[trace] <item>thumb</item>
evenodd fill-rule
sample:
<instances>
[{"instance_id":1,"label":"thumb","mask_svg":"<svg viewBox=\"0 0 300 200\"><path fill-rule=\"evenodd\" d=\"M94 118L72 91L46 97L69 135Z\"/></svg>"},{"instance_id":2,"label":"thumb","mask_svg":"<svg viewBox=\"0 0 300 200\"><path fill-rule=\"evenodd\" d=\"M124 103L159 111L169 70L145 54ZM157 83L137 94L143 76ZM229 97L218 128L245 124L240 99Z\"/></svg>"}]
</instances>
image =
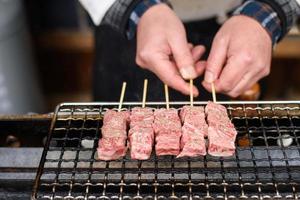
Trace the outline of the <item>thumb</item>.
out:
<instances>
[{"instance_id":1,"label":"thumb","mask_svg":"<svg viewBox=\"0 0 300 200\"><path fill-rule=\"evenodd\" d=\"M208 58L207 63L204 79L205 82L210 83L214 82L218 78L226 61L228 45L228 41L223 38L216 36L213 42L211 50Z\"/></svg>"},{"instance_id":2,"label":"thumb","mask_svg":"<svg viewBox=\"0 0 300 200\"><path fill-rule=\"evenodd\" d=\"M170 61L169 58L163 55L159 55L154 57L156 58L152 60L151 65L152 66L151 71L155 73L158 77L161 80L166 84L172 88L186 95L190 94L190 87L189 83L185 82L184 80L179 73L175 63ZM193 94L195 97L199 95L199 91L198 90L194 85L193 90Z\"/></svg>"},{"instance_id":3,"label":"thumb","mask_svg":"<svg viewBox=\"0 0 300 200\"><path fill-rule=\"evenodd\" d=\"M184 36L180 36L177 33L175 37L170 39L169 44L175 61L176 65L178 68L181 75L184 79L193 79L197 77L197 74L194 65L194 61L193 56L186 38L185 34L182 35Z\"/></svg>"}]
</instances>

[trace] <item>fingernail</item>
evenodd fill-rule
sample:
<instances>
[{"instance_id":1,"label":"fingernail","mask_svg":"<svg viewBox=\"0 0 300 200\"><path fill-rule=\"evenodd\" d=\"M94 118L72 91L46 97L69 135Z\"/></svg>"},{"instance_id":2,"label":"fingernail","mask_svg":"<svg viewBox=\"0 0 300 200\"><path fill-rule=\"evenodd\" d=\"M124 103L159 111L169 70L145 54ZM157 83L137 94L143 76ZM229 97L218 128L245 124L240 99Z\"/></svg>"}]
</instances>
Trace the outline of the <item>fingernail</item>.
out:
<instances>
[{"instance_id":1,"label":"fingernail","mask_svg":"<svg viewBox=\"0 0 300 200\"><path fill-rule=\"evenodd\" d=\"M212 73L208 71L205 73L205 81L209 83L215 82L214 81L214 77L213 73Z\"/></svg>"},{"instance_id":2,"label":"fingernail","mask_svg":"<svg viewBox=\"0 0 300 200\"><path fill-rule=\"evenodd\" d=\"M193 66L190 66L182 68L181 67L180 72L181 76L185 79L192 79L196 78L197 75L195 70Z\"/></svg>"}]
</instances>

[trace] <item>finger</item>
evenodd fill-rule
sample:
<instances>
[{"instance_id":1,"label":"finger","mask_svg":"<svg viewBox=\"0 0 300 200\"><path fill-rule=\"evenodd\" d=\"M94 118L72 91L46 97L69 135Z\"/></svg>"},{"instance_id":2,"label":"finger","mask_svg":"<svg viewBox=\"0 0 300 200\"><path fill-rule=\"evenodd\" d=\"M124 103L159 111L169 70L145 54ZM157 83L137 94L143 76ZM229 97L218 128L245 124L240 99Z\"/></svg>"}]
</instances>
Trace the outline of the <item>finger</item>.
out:
<instances>
[{"instance_id":1,"label":"finger","mask_svg":"<svg viewBox=\"0 0 300 200\"><path fill-rule=\"evenodd\" d=\"M198 76L201 76L205 70L207 63L206 61L198 61L195 65L196 72Z\"/></svg>"},{"instance_id":2,"label":"finger","mask_svg":"<svg viewBox=\"0 0 300 200\"><path fill-rule=\"evenodd\" d=\"M190 95L190 87L188 83L184 81L184 80L179 73L177 67L176 69L176 65L166 58L162 59L156 58L158 59L153 59L153 63L150 64L153 66L152 70L160 79L161 80L170 87L186 95ZM194 86L193 89L193 94L195 97L199 95L198 89Z\"/></svg>"},{"instance_id":3,"label":"finger","mask_svg":"<svg viewBox=\"0 0 300 200\"><path fill-rule=\"evenodd\" d=\"M185 34L184 33L182 37L177 35L176 37L169 38L169 42L172 52L175 61L181 75L184 79L193 79L197 77L197 75L194 66L194 60L188 44L186 38Z\"/></svg>"},{"instance_id":4,"label":"finger","mask_svg":"<svg viewBox=\"0 0 300 200\"><path fill-rule=\"evenodd\" d=\"M227 62L226 66L222 69L219 79L216 80L215 84L216 92L227 93L233 89L242 79L247 73L250 68L251 70L251 66L246 66L244 61L241 56L232 56Z\"/></svg>"},{"instance_id":5,"label":"finger","mask_svg":"<svg viewBox=\"0 0 300 200\"><path fill-rule=\"evenodd\" d=\"M255 83L259 80L258 75L254 75L249 72L248 72L240 79L239 83L237 83L231 91L225 92L221 92L228 95L232 97L236 97L236 95L240 95L243 91L247 90L247 89L249 85L249 88ZM205 89L210 92L212 92L211 89L211 84L204 81L203 80L202 84ZM218 84L218 80L219 81L218 79L215 84Z\"/></svg>"},{"instance_id":6,"label":"finger","mask_svg":"<svg viewBox=\"0 0 300 200\"><path fill-rule=\"evenodd\" d=\"M195 62L199 61L201 57L202 57L205 52L205 46L202 45L199 45L195 46L192 50L192 54L194 62Z\"/></svg>"},{"instance_id":7,"label":"finger","mask_svg":"<svg viewBox=\"0 0 300 200\"><path fill-rule=\"evenodd\" d=\"M197 54L201 54L202 48L199 49L198 45L197 47L196 45L197 49L196 52L194 49L194 45L192 43L188 43L188 46L189 48L192 53L193 58L194 62L198 61L199 60L201 56ZM173 61L174 61L174 59L173 55L170 55L170 60ZM195 52L193 52L194 50Z\"/></svg>"},{"instance_id":8,"label":"finger","mask_svg":"<svg viewBox=\"0 0 300 200\"><path fill-rule=\"evenodd\" d=\"M202 81L202 85L208 92L212 92L211 83L209 83L204 80Z\"/></svg>"},{"instance_id":9,"label":"finger","mask_svg":"<svg viewBox=\"0 0 300 200\"><path fill-rule=\"evenodd\" d=\"M204 80L209 83L211 83L215 81L218 78L223 66L224 65L226 61L228 45L228 41L227 39L216 36L213 42L211 50L208 58L206 71Z\"/></svg>"},{"instance_id":10,"label":"finger","mask_svg":"<svg viewBox=\"0 0 300 200\"><path fill-rule=\"evenodd\" d=\"M240 95L244 92L251 88L254 84L258 82L261 77L259 74L255 74L247 73L235 87L229 92L228 91L228 95L234 98L238 97Z\"/></svg>"},{"instance_id":11,"label":"finger","mask_svg":"<svg viewBox=\"0 0 300 200\"><path fill-rule=\"evenodd\" d=\"M190 85L183 79L179 73L177 75L177 73L172 75L170 74L171 76L159 77L162 81L170 87L180 92L185 95L189 95L190 93ZM194 86L193 87L193 96L196 97L200 94L199 93L198 89Z\"/></svg>"},{"instance_id":12,"label":"finger","mask_svg":"<svg viewBox=\"0 0 300 200\"><path fill-rule=\"evenodd\" d=\"M197 77L203 74L204 71L206 66L206 61L199 61L201 57L202 57L205 52L205 46L201 45L198 45L194 47L190 42L189 45L191 49L190 49L192 53L193 59L196 64L195 63L195 68L197 76ZM174 61L173 57L171 60L172 61Z\"/></svg>"}]
</instances>

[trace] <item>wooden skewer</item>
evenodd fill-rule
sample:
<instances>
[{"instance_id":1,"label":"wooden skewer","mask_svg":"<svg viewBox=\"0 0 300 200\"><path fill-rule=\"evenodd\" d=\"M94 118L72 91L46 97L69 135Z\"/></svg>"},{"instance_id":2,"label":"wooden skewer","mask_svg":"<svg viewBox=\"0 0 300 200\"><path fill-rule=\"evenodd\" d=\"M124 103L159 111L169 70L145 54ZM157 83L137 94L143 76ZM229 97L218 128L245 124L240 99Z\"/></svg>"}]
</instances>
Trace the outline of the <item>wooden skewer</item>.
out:
<instances>
[{"instance_id":1,"label":"wooden skewer","mask_svg":"<svg viewBox=\"0 0 300 200\"><path fill-rule=\"evenodd\" d=\"M193 108L194 100L193 97L194 99L193 94L193 79L190 79L190 104Z\"/></svg>"},{"instance_id":2,"label":"wooden skewer","mask_svg":"<svg viewBox=\"0 0 300 200\"><path fill-rule=\"evenodd\" d=\"M169 105L169 94L168 87L165 83L164 87L165 89L165 94L166 104L166 108L169 109L170 108Z\"/></svg>"},{"instance_id":3,"label":"wooden skewer","mask_svg":"<svg viewBox=\"0 0 300 200\"><path fill-rule=\"evenodd\" d=\"M215 87L214 83L211 83L212 91L213 102L216 103L217 102L216 98L216 94Z\"/></svg>"},{"instance_id":4,"label":"wooden skewer","mask_svg":"<svg viewBox=\"0 0 300 200\"><path fill-rule=\"evenodd\" d=\"M143 94L142 107L145 108L147 94L148 80L146 79L145 78L144 83Z\"/></svg>"},{"instance_id":5,"label":"wooden skewer","mask_svg":"<svg viewBox=\"0 0 300 200\"><path fill-rule=\"evenodd\" d=\"M123 82L121 94L119 103L118 112L120 112L122 107L123 102L126 89L126 87L127 83L125 82Z\"/></svg>"}]
</instances>

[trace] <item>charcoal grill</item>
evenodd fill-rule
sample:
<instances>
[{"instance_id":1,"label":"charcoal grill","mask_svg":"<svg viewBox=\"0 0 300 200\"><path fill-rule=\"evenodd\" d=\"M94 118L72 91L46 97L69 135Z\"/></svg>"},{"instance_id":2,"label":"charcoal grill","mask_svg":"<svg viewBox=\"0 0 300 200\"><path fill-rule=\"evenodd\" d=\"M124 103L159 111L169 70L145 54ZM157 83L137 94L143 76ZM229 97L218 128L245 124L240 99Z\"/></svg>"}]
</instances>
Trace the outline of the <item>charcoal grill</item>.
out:
<instances>
[{"instance_id":1,"label":"charcoal grill","mask_svg":"<svg viewBox=\"0 0 300 200\"><path fill-rule=\"evenodd\" d=\"M228 113L238 132L236 143L237 147L235 155L227 158L207 156L196 158L185 158L177 159L172 156L157 157L153 155L148 161L132 161L128 155L117 161L103 161L97 160L97 154L96 150L98 141L101 136L102 117L105 110L109 108L117 108L118 103L65 103L58 106L54 115L47 142L43 152L32 195L32 199L298 199L300 190L300 102L219 102L227 107ZM146 105L150 107L157 108L166 106L161 102L153 102ZM141 106L141 103L124 103L123 108L130 109L135 106ZM188 102L172 102L171 106L177 108L188 104ZM292 142L289 146L284 145L287 138ZM195 102L195 105L204 105L208 102Z\"/></svg>"}]
</instances>

